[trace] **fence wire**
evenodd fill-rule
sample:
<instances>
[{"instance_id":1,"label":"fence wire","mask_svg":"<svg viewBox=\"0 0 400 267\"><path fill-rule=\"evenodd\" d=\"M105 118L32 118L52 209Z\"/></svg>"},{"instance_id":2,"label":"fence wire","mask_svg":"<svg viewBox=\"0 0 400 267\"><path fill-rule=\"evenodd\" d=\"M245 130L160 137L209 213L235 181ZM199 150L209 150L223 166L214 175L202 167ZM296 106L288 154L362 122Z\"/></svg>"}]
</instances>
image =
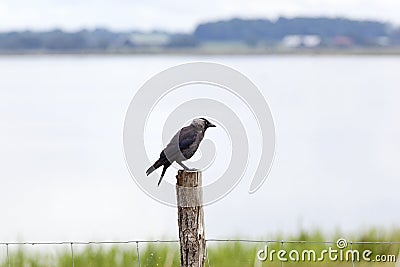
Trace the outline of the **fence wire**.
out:
<instances>
[{"instance_id":1,"label":"fence wire","mask_svg":"<svg viewBox=\"0 0 400 267\"><path fill-rule=\"evenodd\" d=\"M125 241L70 241L48 242L0 242L0 246L5 247L6 257L5 255L6 264L2 266L12 267L13 265L11 260L12 246L63 246L61 245L69 246L69 250L71 262L71 266L75 267L75 260L76 256L74 247L78 246L103 245L124 245L131 244L135 245L137 256L137 266L142 267L140 245L153 244L179 244L179 240L127 240ZM283 250L286 245L333 245L337 244L337 241L309 241L287 240L274 240L252 239L206 239L206 265L211 266L212 261L209 256L208 249L208 244L234 243L263 244L268 246L274 244L280 246ZM400 241L348 241L348 248L353 251L353 245L387 245L400 246ZM396 256L396 262L394 262L396 267L400 267L400 250ZM285 263L281 261L279 266L284 266ZM351 262L353 267L355 263L353 258Z\"/></svg>"}]
</instances>

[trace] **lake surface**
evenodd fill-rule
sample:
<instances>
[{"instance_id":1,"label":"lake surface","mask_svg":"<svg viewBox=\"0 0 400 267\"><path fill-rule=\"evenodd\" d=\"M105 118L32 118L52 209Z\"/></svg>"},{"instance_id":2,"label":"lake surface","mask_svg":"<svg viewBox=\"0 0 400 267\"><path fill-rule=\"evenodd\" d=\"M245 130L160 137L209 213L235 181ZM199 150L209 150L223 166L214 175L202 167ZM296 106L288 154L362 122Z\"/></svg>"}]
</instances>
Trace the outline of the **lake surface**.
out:
<instances>
[{"instance_id":1,"label":"lake surface","mask_svg":"<svg viewBox=\"0 0 400 267\"><path fill-rule=\"evenodd\" d=\"M142 192L133 181L125 165L122 141L123 122L127 108L137 89L149 78L168 67L191 61L212 61L228 65L247 75L261 90L268 102L274 116L277 140L275 159L268 179L254 195L247 194L251 174L247 175L229 195L218 202L205 208L206 232L208 238L239 237L271 237L279 233L294 233L302 229L309 230L317 228L331 234L339 229L347 233L375 227L385 228L400 225L399 205L400 201L400 104L400 57L346 56L103 56L0 56L0 211L0 241L30 240L37 241L62 240L119 240L149 238L177 238L176 209L162 205ZM175 169L167 171L167 181L173 182ZM148 153L156 156L162 147L157 146Z\"/></svg>"}]
</instances>

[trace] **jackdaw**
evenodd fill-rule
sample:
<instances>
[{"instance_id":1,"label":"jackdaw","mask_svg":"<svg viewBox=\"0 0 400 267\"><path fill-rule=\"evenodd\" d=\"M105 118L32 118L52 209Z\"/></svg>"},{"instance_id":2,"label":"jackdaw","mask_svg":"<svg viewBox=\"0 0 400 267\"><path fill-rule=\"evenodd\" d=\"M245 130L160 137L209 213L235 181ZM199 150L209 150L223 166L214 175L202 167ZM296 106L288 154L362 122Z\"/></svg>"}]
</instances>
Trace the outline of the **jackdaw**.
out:
<instances>
[{"instance_id":1,"label":"jackdaw","mask_svg":"<svg viewBox=\"0 0 400 267\"><path fill-rule=\"evenodd\" d=\"M160 184L167 169L175 160L178 164L186 170L190 169L181 162L189 159L194 155L198 148L200 143L203 139L206 130L210 127L217 127L205 118L195 118L189 126L184 127L179 131L175 135L167 146L160 154L159 158L146 172L147 176L159 167L163 166L163 170L161 176L159 180L158 185Z\"/></svg>"}]
</instances>

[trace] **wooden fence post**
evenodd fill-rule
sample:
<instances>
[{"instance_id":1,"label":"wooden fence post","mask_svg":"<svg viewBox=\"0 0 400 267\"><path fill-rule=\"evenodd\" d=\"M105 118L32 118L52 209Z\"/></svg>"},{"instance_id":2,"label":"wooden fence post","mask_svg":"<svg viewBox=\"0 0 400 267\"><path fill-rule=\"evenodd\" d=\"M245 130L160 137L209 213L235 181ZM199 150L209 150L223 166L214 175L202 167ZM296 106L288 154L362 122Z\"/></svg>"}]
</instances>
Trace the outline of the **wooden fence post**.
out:
<instances>
[{"instance_id":1,"label":"wooden fence post","mask_svg":"<svg viewBox=\"0 0 400 267\"><path fill-rule=\"evenodd\" d=\"M201 171L190 171L178 170L176 189L177 194L178 214L179 237L180 243L180 255L181 267L204 267L205 260L206 256L205 251L206 245L204 233L204 219L202 195L202 175Z\"/></svg>"}]
</instances>

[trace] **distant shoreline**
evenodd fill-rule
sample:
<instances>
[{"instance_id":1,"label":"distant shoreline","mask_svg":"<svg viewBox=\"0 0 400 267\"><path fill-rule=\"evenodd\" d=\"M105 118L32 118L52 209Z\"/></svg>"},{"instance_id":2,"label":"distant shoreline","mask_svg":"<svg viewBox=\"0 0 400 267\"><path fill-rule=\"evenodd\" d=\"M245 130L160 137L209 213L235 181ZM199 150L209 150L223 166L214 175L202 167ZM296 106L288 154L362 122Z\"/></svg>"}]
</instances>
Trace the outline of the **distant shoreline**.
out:
<instances>
[{"instance_id":1,"label":"distant shoreline","mask_svg":"<svg viewBox=\"0 0 400 267\"><path fill-rule=\"evenodd\" d=\"M56 50L58 51L40 50L4 51L0 51L0 56L37 56L80 55L86 56L117 55L183 55L226 56L266 55L277 56L295 55L318 56L396 56L400 56L400 46L399 48L371 49L362 48L350 49L268 49L249 49L227 49L223 50L217 49L155 49L133 50L125 51L121 50L115 51L99 51L87 50L72 51L70 50L66 51Z\"/></svg>"}]
</instances>

